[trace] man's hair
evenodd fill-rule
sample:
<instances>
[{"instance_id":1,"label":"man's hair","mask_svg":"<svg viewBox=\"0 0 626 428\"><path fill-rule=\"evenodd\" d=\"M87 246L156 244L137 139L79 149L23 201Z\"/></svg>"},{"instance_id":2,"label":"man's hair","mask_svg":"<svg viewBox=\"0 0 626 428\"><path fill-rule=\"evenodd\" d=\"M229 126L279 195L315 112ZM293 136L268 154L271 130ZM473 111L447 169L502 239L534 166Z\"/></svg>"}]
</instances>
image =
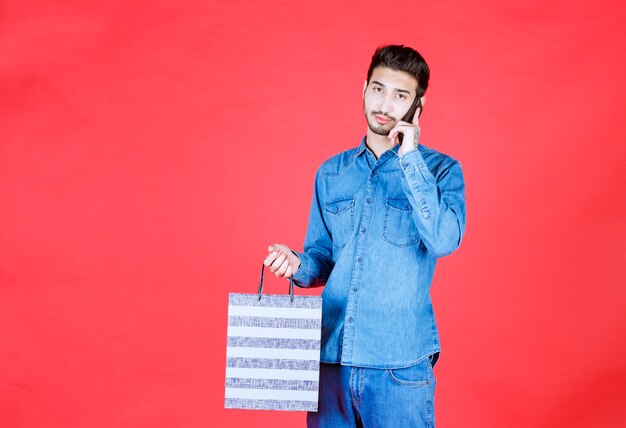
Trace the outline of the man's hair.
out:
<instances>
[{"instance_id":1,"label":"man's hair","mask_svg":"<svg viewBox=\"0 0 626 428\"><path fill-rule=\"evenodd\" d=\"M430 72L427 64L424 59L418 52L411 48L403 45L389 45L377 47L368 70L367 80L368 84L374 69L380 66L407 73L414 77L418 82L418 86L416 92L417 97L422 97L426 91L428 85Z\"/></svg>"}]
</instances>

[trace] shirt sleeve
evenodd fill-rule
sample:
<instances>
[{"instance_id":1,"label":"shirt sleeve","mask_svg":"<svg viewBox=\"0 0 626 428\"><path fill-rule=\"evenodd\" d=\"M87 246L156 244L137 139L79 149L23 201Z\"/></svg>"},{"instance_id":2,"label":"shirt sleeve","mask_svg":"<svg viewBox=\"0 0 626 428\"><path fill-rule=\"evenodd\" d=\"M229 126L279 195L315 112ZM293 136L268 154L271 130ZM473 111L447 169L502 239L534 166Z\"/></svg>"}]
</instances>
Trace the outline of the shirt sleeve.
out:
<instances>
[{"instance_id":1,"label":"shirt sleeve","mask_svg":"<svg viewBox=\"0 0 626 428\"><path fill-rule=\"evenodd\" d=\"M293 251L300 259L301 265L293 277L295 285L302 287L314 287L323 286L326 282L334 265L332 258L332 237L323 216L323 211L321 197L323 194L323 174L320 167L316 175L314 190L309 219L303 250L303 252Z\"/></svg>"},{"instance_id":2,"label":"shirt sleeve","mask_svg":"<svg viewBox=\"0 0 626 428\"><path fill-rule=\"evenodd\" d=\"M399 161L403 172L401 180L403 190L413 209L413 218L425 246L436 257L442 257L450 254L458 248L464 235L466 223L465 187L461 164L456 160L446 163L436 172L436 176L429 170L419 150L413 150L402 157Z\"/></svg>"}]
</instances>

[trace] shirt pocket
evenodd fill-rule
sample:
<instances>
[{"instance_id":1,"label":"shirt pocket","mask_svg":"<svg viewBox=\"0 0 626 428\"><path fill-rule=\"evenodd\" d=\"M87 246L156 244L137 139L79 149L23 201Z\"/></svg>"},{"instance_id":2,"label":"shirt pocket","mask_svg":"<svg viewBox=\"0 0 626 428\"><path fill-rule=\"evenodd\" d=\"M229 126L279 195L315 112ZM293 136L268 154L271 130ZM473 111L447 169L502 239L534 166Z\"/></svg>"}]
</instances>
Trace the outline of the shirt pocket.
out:
<instances>
[{"instance_id":1,"label":"shirt pocket","mask_svg":"<svg viewBox=\"0 0 626 428\"><path fill-rule=\"evenodd\" d=\"M325 209L334 247L339 249L343 248L346 244L352 232L354 225L354 213L355 197L344 197L325 203Z\"/></svg>"},{"instance_id":2,"label":"shirt pocket","mask_svg":"<svg viewBox=\"0 0 626 428\"><path fill-rule=\"evenodd\" d=\"M391 244L399 247L403 247L417 244L420 240L419 233L413 219L413 209L407 198L386 198L385 217L383 231L383 240Z\"/></svg>"}]
</instances>

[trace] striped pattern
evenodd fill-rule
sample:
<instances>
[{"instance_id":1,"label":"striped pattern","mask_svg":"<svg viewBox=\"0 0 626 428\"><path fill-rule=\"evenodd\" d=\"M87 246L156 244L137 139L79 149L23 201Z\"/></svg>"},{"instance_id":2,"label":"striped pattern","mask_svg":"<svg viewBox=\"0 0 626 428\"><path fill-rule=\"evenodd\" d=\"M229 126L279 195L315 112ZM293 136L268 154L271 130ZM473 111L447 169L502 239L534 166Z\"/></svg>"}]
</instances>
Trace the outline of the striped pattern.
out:
<instances>
[{"instance_id":1,"label":"striped pattern","mask_svg":"<svg viewBox=\"0 0 626 428\"><path fill-rule=\"evenodd\" d=\"M229 296L228 325L228 335L225 404L226 408L266 410L317 411L318 396L321 322L321 298L316 296L295 296L293 303L288 295L264 295L259 302L257 294L231 294Z\"/></svg>"}]
</instances>

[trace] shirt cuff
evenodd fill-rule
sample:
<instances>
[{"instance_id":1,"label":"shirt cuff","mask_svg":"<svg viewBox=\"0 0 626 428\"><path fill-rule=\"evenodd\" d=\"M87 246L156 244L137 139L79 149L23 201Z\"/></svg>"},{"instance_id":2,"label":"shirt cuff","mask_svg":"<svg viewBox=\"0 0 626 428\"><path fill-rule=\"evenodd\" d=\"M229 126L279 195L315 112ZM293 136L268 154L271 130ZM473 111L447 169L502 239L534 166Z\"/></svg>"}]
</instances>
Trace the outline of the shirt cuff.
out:
<instances>
[{"instance_id":1,"label":"shirt cuff","mask_svg":"<svg viewBox=\"0 0 626 428\"><path fill-rule=\"evenodd\" d=\"M423 158L420 150L416 149L411 151L407 153L401 158L399 158L399 162L401 167L405 173L421 169L427 169L427 166Z\"/></svg>"},{"instance_id":2,"label":"shirt cuff","mask_svg":"<svg viewBox=\"0 0 626 428\"><path fill-rule=\"evenodd\" d=\"M299 258L300 262L300 266L296 272L293 276L294 284L300 287L306 287L302 284L309 282L311 276L309 272L310 272L310 268L308 258L304 253L291 250L293 254L294 254Z\"/></svg>"}]
</instances>

